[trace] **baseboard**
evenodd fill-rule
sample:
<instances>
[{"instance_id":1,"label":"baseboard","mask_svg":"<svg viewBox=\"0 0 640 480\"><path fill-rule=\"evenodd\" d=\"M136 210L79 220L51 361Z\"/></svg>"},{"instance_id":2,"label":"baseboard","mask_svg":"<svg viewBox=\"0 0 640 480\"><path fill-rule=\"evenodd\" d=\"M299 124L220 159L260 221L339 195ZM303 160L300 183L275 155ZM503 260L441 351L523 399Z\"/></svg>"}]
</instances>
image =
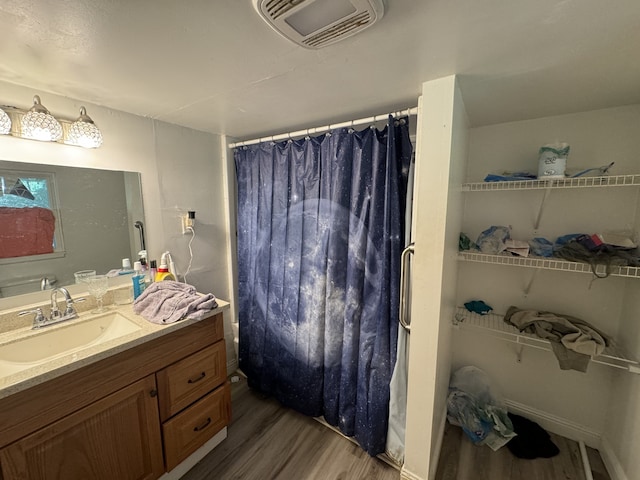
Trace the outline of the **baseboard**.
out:
<instances>
[{"instance_id":1,"label":"baseboard","mask_svg":"<svg viewBox=\"0 0 640 480\"><path fill-rule=\"evenodd\" d=\"M400 480L425 480L425 479L408 471L403 467L401 470L400 475Z\"/></svg>"},{"instance_id":2,"label":"baseboard","mask_svg":"<svg viewBox=\"0 0 640 480\"><path fill-rule=\"evenodd\" d=\"M582 441L591 448L600 449L601 445L601 433L562 418L517 402L509 400L505 400L505 404L510 412L520 415L538 423L543 428L551 432L576 441Z\"/></svg>"},{"instance_id":3,"label":"baseboard","mask_svg":"<svg viewBox=\"0 0 640 480\"><path fill-rule=\"evenodd\" d=\"M599 453L612 480L629 480L624 469L619 461L606 437L601 438Z\"/></svg>"}]
</instances>

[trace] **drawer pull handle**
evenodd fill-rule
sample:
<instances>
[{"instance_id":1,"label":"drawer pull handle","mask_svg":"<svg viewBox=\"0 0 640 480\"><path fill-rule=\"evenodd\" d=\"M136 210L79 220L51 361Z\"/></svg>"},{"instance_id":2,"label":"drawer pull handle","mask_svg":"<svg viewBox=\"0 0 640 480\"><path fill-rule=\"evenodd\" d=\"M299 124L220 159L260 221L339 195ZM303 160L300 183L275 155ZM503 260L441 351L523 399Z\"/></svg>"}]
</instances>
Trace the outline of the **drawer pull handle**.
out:
<instances>
[{"instance_id":1,"label":"drawer pull handle","mask_svg":"<svg viewBox=\"0 0 640 480\"><path fill-rule=\"evenodd\" d=\"M194 427L194 432L197 432L202 430L208 426L211 422L211 418L209 416L204 423L199 426Z\"/></svg>"},{"instance_id":2,"label":"drawer pull handle","mask_svg":"<svg viewBox=\"0 0 640 480\"><path fill-rule=\"evenodd\" d=\"M201 372L201 373L198 377L189 379L187 383L191 384L195 383L205 378L206 374L205 372Z\"/></svg>"},{"instance_id":3,"label":"drawer pull handle","mask_svg":"<svg viewBox=\"0 0 640 480\"><path fill-rule=\"evenodd\" d=\"M158 395L158 391L156 389L152 389L149 393L150 397L156 397Z\"/></svg>"}]
</instances>

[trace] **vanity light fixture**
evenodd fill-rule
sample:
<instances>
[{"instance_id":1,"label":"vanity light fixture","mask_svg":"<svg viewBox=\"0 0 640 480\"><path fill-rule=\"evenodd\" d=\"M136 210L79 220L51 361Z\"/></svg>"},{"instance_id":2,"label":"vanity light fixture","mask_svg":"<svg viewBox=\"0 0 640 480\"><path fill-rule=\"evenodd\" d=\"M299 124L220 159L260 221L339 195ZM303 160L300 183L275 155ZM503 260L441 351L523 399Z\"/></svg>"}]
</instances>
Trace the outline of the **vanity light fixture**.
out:
<instances>
[{"instance_id":1,"label":"vanity light fixture","mask_svg":"<svg viewBox=\"0 0 640 480\"><path fill-rule=\"evenodd\" d=\"M43 141L58 141L62 136L62 126L41 103L39 95L35 95L33 99L34 106L22 117L21 124L21 137Z\"/></svg>"},{"instance_id":2,"label":"vanity light fixture","mask_svg":"<svg viewBox=\"0 0 640 480\"><path fill-rule=\"evenodd\" d=\"M0 108L0 134L9 134L11 129L11 120L9 116L4 110Z\"/></svg>"},{"instance_id":3,"label":"vanity light fixture","mask_svg":"<svg viewBox=\"0 0 640 480\"><path fill-rule=\"evenodd\" d=\"M68 133L66 143L87 148L96 148L102 145L103 140L102 133L92 120L86 113L86 109L83 105L80 109L80 115L76 121L70 126Z\"/></svg>"},{"instance_id":4,"label":"vanity light fixture","mask_svg":"<svg viewBox=\"0 0 640 480\"><path fill-rule=\"evenodd\" d=\"M88 115L84 106L80 106L80 115L74 120L67 118L54 117L42 104L39 95L34 95L33 100L33 105L31 109L27 110L8 105L1 105L0 112L0 135L6 134L14 137L60 143L87 148L99 148L103 142L103 135L92 119Z\"/></svg>"}]
</instances>

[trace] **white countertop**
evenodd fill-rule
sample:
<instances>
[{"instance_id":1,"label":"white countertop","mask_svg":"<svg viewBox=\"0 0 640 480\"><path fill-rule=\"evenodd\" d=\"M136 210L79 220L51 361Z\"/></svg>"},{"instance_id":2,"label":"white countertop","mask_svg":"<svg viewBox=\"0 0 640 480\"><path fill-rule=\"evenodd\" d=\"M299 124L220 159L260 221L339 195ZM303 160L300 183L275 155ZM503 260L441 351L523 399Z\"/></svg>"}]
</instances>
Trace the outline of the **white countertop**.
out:
<instances>
[{"instance_id":1,"label":"white countertop","mask_svg":"<svg viewBox=\"0 0 640 480\"><path fill-rule=\"evenodd\" d=\"M86 347L70 353L57 356L45 362L34 363L34 366L0 378L0 399L11 395L83 367L159 337L170 333L198 322L200 320L183 320L167 325L158 325L150 322L133 312L133 307L131 303L109 310L119 313L140 326L139 330L94 346ZM0 345L18 340L36 332L29 327L23 327L0 334ZM62 328L94 318L99 315L84 312L79 314L79 318L46 327L41 331ZM208 317L229 309L229 303L221 300L217 299L218 307L212 311Z\"/></svg>"}]
</instances>

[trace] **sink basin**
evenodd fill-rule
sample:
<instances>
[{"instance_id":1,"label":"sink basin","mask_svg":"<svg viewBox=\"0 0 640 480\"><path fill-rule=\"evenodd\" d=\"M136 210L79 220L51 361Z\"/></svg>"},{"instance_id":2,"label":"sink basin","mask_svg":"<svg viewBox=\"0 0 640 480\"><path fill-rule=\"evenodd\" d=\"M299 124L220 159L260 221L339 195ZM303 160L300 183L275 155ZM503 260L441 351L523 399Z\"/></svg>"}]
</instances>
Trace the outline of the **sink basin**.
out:
<instances>
[{"instance_id":1,"label":"sink basin","mask_svg":"<svg viewBox=\"0 0 640 480\"><path fill-rule=\"evenodd\" d=\"M102 344L106 342L140 330L141 326L124 316L116 312L110 312L84 321L75 320L68 324L61 324L57 326L47 327L29 333L26 337L0 345L0 377L4 377L46 362L58 357L77 352L86 348Z\"/></svg>"}]
</instances>

